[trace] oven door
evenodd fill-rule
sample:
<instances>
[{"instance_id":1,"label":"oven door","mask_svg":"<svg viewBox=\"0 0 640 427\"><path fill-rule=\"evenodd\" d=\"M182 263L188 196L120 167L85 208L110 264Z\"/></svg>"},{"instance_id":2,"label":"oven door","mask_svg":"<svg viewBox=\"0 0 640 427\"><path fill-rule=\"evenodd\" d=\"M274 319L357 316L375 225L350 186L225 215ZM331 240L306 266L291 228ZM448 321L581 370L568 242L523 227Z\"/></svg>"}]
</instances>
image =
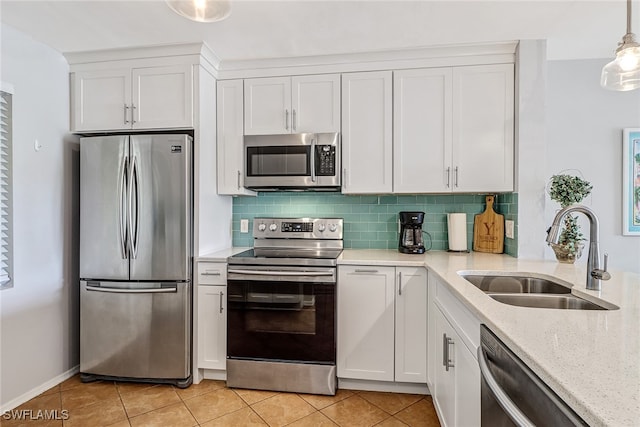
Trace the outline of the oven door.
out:
<instances>
[{"instance_id":1,"label":"oven door","mask_svg":"<svg viewBox=\"0 0 640 427\"><path fill-rule=\"evenodd\" d=\"M335 268L313 267L288 267L238 266L230 265L228 272L228 297L227 352L229 358L269 360L327 364L335 364L336 357L335 340L335 304L336 277Z\"/></svg>"}]
</instances>

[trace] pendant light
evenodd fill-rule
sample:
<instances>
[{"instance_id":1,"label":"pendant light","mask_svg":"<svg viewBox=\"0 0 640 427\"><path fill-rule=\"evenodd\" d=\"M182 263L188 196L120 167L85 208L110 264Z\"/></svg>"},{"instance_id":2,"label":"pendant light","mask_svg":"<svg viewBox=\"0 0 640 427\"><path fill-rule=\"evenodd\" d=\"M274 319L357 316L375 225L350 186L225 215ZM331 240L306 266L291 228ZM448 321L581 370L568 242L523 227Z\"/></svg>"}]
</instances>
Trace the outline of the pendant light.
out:
<instances>
[{"instance_id":1,"label":"pendant light","mask_svg":"<svg viewBox=\"0 0 640 427\"><path fill-rule=\"evenodd\" d=\"M619 91L628 91L640 88L640 44L635 41L635 36L631 31L631 0L627 0L627 31L618 47L616 51L616 59L609 63L603 68L601 76L601 86L607 89Z\"/></svg>"},{"instance_id":2,"label":"pendant light","mask_svg":"<svg viewBox=\"0 0 640 427\"><path fill-rule=\"evenodd\" d=\"M228 17L231 12L231 5L229 0L165 0L168 6L174 11L180 15L194 21L207 23L219 21Z\"/></svg>"}]
</instances>

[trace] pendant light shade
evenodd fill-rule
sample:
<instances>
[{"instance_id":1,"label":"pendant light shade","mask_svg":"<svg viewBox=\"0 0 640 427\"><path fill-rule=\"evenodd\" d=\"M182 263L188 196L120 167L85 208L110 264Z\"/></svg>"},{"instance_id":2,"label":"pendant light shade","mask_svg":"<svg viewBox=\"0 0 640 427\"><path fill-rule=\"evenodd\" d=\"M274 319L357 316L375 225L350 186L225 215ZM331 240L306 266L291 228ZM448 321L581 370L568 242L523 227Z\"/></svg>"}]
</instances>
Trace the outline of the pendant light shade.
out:
<instances>
[{"instance_id":1,"label":"pendant light shade","mask_svg":"<svg viewBox=\"0 0 640 427\"><path fill-rule=\"evenodd\" d=\"M635 41L635 37L631 30L631 0L627 0L627 32L623 38L616 52L616 58L605 66L602 71L601 78L601 86L607 89L619 91L628 91L640 88L640 44Z\"/></svg>"},{"instance_id":2,"label":"pendant light shade","mask_svg":"<svg viewBox=\"0 0 640 427\"><path fill-rule=\"evenodd\" d=\"M231 12L231 5L229 0L166 0L167 5L175 12L182 16L197 22L214 22L222 20L228 17Z\"/></svg>"}]
</instances>

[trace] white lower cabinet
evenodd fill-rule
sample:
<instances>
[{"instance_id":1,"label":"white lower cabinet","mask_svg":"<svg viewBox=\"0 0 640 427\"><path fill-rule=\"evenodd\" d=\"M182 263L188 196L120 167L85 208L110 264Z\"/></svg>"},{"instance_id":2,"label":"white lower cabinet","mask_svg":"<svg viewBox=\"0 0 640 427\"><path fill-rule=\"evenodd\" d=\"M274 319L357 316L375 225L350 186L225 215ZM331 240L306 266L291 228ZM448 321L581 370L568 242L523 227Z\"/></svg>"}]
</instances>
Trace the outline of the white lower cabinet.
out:
<instances>
[{"instance_id":1,"label":"white lower cabinet","mask_svg":"<svg viewBox=\"0 0 640 427\"><path fill-rule=\"evenodd\" d=\"M337 340L337 369L339 378L417 383L426 383L427 354L427 289L426 272L424 268L376 266L355 266L343 265L338 267L337 316L338 329Z\"/></svg>"},{"instance_id":2,"label":"white lower cabinet","mask_svg":"<svg viewBox=\"0 0 640 427\"><path fill-rule=\"evenodd\" d=\"M430 331L430 385L434 403L442 426L471 427L480 425L480 373L475 353L476 343L476 328L479 340L479 323L461 304L444 286L430 275L430 289L434 291L435 296L430 299L430 308L432 327Z\"/></svg>"},{"instance_id":3,"label":"white lower cabinet","mask_svg":"<svg viewBox=\"0 0 640 427\"><path fill-rule=\"evenodd\" d=\"M197 303L197 321L196 328L197 334L196 347L197 357L196 368L203 369L226 370L226 314L227 306L226 263L219 263L199 262L198 266Z\"/></svg>"}]
</instances>

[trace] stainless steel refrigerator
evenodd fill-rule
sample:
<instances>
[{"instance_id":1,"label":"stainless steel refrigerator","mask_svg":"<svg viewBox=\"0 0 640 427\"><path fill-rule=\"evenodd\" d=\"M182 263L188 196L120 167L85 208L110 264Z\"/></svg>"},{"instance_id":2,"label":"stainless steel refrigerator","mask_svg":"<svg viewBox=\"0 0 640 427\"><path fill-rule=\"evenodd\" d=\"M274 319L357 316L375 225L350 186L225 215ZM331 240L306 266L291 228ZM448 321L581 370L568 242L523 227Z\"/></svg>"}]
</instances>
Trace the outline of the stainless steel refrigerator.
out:
<instances>
[{"instance_id":1,"label":"stainless steel refrigerator","mask_svg":"<svg viewBox=\"0 0 640 427\"><path fill-rule=\"evenodd\" d=\"M191 383L192 221L192 141L190 136L175 134L147 134L143 135L113 135L81 138L80 147L80 370L83 381L107 378L171 383L184 388Z\"/></svg>"}]
</instances>

